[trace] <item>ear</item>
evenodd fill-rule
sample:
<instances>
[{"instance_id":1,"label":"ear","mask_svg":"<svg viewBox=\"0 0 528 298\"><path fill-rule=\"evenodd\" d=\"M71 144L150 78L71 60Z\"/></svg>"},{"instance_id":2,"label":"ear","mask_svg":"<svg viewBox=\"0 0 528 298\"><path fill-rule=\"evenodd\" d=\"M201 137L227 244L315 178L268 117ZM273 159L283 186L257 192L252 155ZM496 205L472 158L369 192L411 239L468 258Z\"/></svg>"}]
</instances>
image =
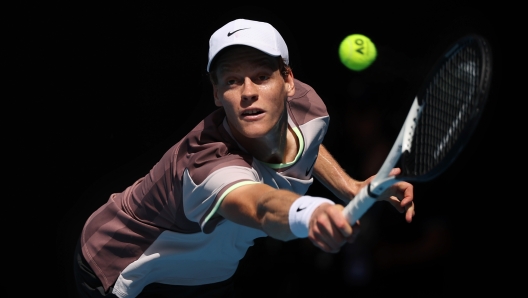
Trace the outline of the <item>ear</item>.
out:
<instances>
[{"instance_id":1,"label":"ear","mask_svg":"<svg viewBox=\"0 0 528 298\"><path fill-rule=\"evenodd\" d=\"M293 96L295 93L295 87L293 73L292 74L291 70L285 79L285 85L286 91L288 96Z\"/></svg>"},{"instance_id":2,"label":"ear","mask_svg":"<svg viewBox=\"0 0 528 298\"><path fill-rule=\"evenodd\" d=\"M218 90L215 84L212 84L213 90L213 92L214 102L217 107L221 107L222 105L220 100L218 96Z\"/></svg>"}]
</instances>

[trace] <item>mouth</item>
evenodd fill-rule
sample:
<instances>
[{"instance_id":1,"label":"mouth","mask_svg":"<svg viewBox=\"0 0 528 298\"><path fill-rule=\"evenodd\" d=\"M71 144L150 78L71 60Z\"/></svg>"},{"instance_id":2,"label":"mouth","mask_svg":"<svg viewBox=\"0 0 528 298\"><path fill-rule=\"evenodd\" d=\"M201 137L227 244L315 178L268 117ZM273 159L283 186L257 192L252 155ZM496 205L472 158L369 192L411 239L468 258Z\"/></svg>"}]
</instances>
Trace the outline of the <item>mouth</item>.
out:
<instances>
[{"instance_id":1,"label":"mouth","mask_svg":"<svg viewBox=\"0 0 528 298\"><path fill-rule=\"evenodd\" d=\"M263 111L259 109L248 109L250 110L246 110L242 112L242 116L253 116L258 115L263 113Z\"/></svg>"},{"instance_id":2,"label":"mouth","mask_svg":"<svg viewBox=\"0 0 528 298\"><path fill-rule=\"evenodd\" d=\"M241 118L245 120L246 121L256 121L264 117L265 112L263 110L259 109L246 109L248 110L244 110L241 114Z\"/></svg>"}]
</instances>

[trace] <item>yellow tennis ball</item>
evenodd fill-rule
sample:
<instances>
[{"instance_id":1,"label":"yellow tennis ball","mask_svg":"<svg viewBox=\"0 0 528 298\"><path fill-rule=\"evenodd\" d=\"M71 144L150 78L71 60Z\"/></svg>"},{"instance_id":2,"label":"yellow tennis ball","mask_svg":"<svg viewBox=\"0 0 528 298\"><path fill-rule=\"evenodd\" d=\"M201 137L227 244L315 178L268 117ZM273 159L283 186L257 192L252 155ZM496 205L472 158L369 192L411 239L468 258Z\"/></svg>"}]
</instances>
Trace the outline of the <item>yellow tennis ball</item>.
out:
<instances>
[{"instance_id":1,"label":"yellow tennis ball","mask_svg":"<svg viewBox=\"0 0 528 298\"><path fill-rule=\"evenodd\" d=\"M355 71L361 71L368 67L376 60L377 54L377 50L373 42L367 37L361 34L353 34L344 38L340 44L339 49L339 57L342 63L348 68Z\"/></svg>"}]
</instances>

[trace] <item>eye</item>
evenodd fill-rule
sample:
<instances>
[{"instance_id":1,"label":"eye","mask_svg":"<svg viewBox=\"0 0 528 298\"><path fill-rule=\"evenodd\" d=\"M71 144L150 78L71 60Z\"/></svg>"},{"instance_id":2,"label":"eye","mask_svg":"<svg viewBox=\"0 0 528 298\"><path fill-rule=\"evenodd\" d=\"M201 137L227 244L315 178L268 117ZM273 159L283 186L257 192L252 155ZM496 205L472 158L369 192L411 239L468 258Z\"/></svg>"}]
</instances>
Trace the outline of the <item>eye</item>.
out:
<instances>
[{"instance_id":1,"label":"eye","mask_svg":"<svg viewBox=\"0 0 528 298\"><path fill-rule=\"evenodd\" d=\"M236 80L234 79L229 79L231 80L227 80L227 85L232 85L236 84Z\"/></svg>"}]
</instances>

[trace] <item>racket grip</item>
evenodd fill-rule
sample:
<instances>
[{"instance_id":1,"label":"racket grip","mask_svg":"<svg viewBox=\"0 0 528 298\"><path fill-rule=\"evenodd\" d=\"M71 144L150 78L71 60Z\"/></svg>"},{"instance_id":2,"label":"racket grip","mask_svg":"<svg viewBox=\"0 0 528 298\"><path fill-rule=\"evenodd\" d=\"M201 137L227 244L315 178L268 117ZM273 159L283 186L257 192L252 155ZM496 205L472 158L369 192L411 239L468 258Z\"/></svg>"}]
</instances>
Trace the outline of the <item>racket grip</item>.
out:
<instances>
[{"instance_id":1,"label":"racket grip","mask_svg":"<svg viewBox=\"0 0 528 298\"><path fill-rule=\"evenodd\" d=\"M351 225L356 223L357 220L361 218L364 214L376 201L376 199L369 196L368 191L369 186L367 186L362 188L358 194L351 200L343 210L343 214Z\"/></svg>"}]
</instances>

